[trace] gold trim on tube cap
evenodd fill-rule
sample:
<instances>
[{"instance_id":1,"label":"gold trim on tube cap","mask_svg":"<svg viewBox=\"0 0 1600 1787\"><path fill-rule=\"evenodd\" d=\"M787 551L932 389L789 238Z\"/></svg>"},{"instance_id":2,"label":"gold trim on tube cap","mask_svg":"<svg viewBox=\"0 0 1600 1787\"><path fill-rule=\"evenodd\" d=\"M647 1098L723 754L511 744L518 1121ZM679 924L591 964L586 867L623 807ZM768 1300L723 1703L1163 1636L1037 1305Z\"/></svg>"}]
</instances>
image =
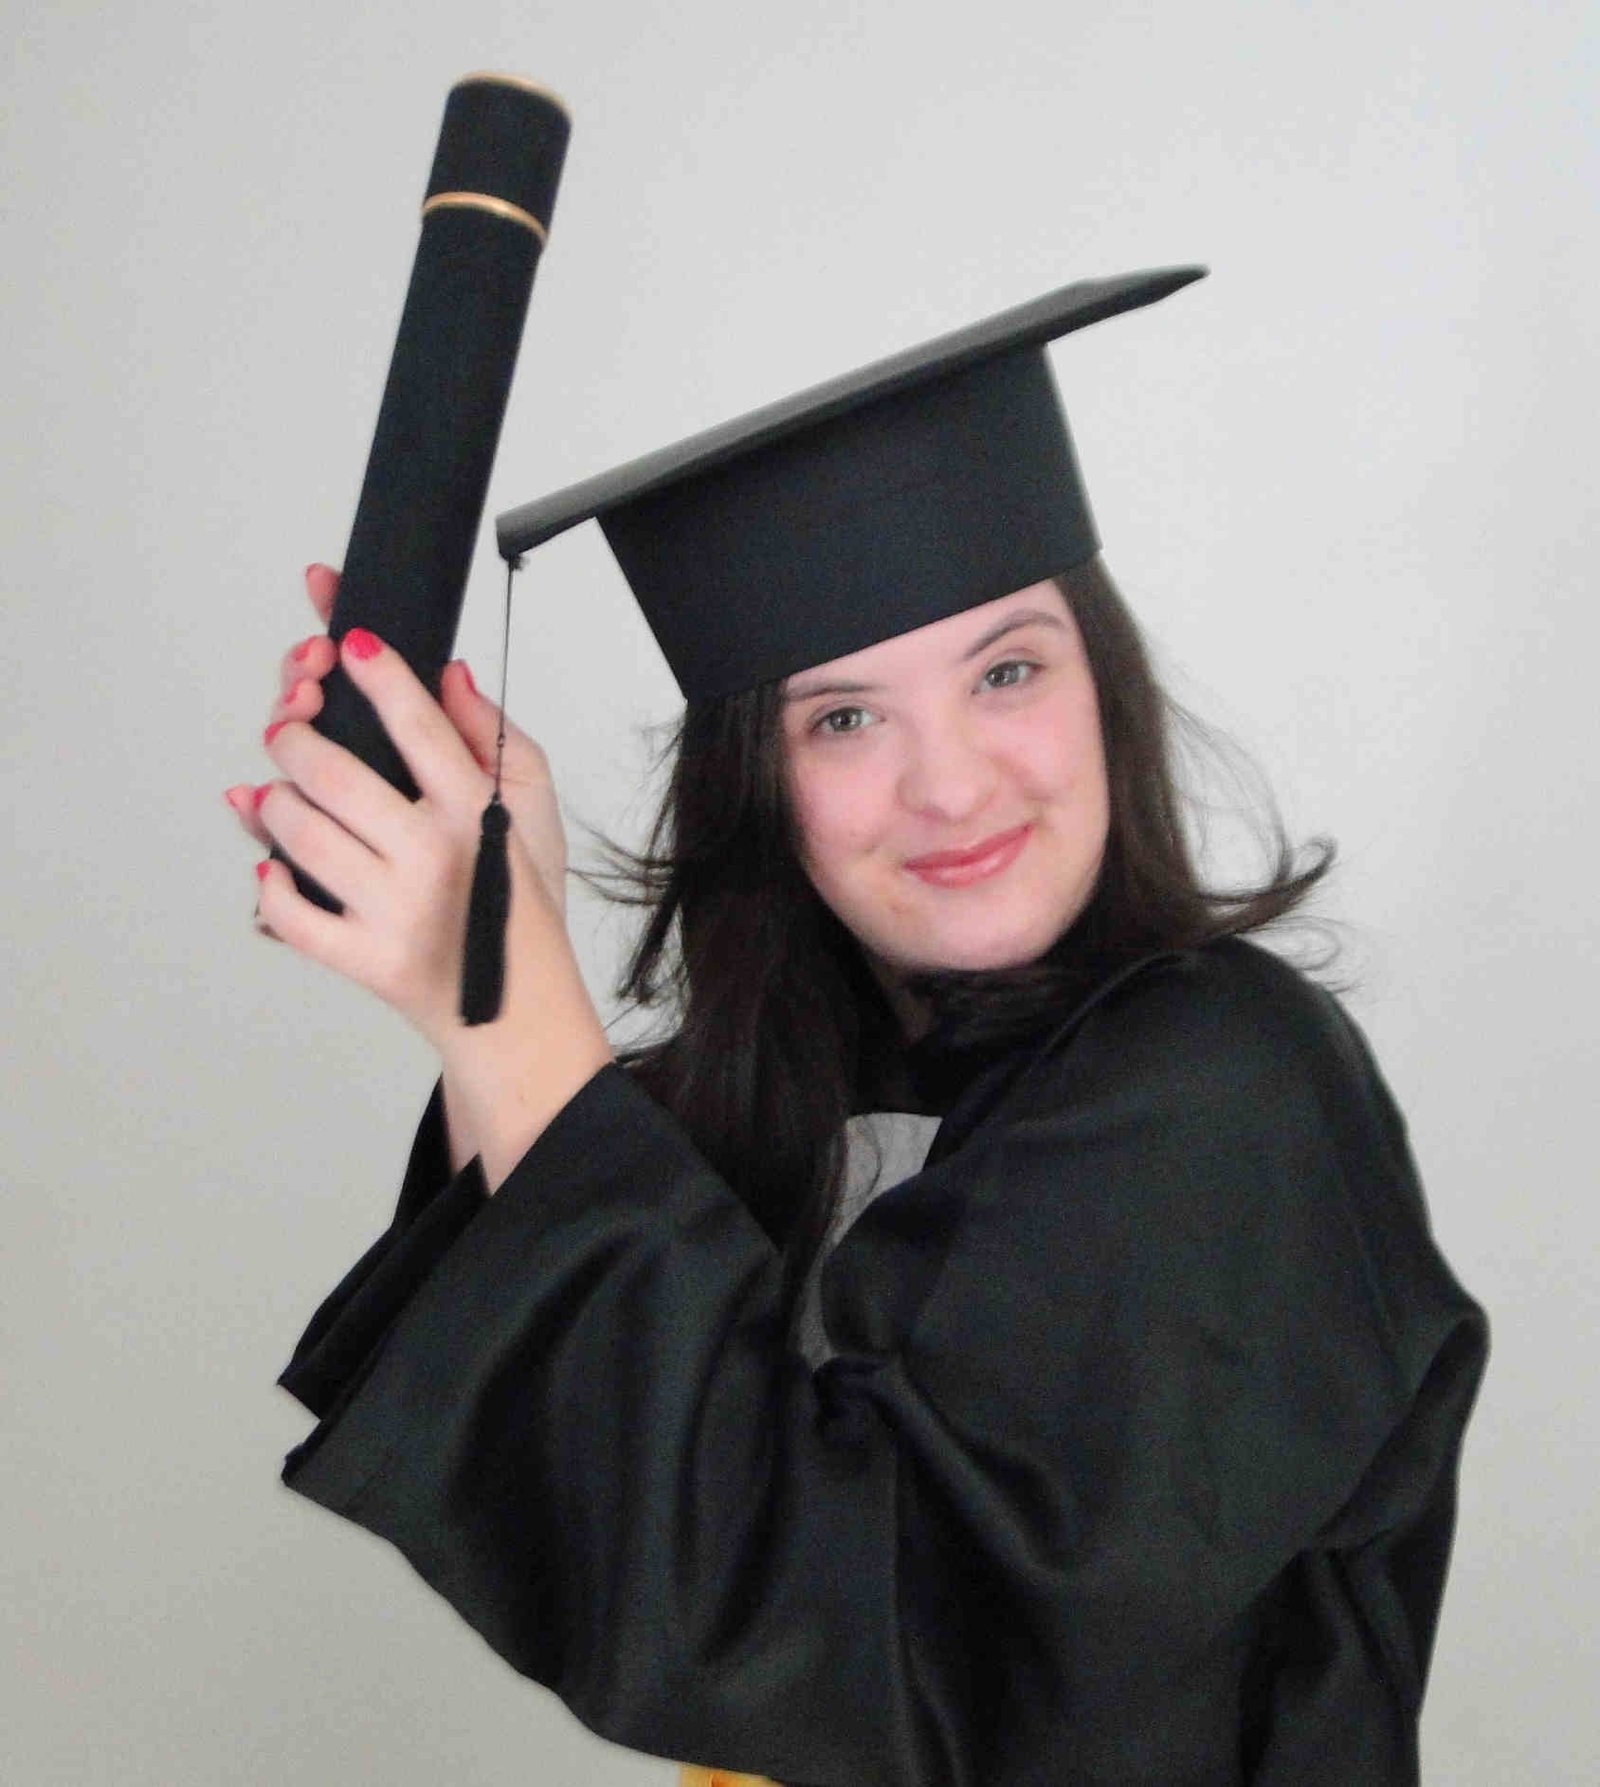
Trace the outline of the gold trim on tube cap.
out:
<instances>
[{"instance_id":1,"label":"gold trim on tube cap","mask_svg":"<svg viewBox=\"0 0 1600 1787\"><path fill-rule=\"evenodd\" d=\"M433 210L444 207L473 208L482 210L529 229L545 244L548 239L547 227L528 211L496 196L475 192L455 191L436 194L426 200L421 209L421 214L424 218Z\"/></svg>"},{"instance_id":2,"label":"gold trim on tube cap","mask_svg":"<svg viewBox=\"0 0 1600 1787\"><path fill-rule=\"evenodd\" d=\"M453 84L457 87L476 82L490 82L518 88L543 98L555 105L571 121L570 109L560 95L549 88L521 77L490 71L482 71L465 75Z\"/></svg>"}]
</instances>

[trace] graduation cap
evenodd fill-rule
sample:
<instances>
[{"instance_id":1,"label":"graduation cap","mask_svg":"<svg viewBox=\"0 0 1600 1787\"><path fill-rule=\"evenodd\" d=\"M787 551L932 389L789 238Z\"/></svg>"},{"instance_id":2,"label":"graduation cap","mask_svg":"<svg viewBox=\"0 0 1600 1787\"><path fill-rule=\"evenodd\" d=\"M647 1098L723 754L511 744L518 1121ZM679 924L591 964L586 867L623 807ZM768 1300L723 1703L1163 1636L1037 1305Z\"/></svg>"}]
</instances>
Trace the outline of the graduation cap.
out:
<instances>
[{"instance_id":1,"label":"graduation cap","mask_svg":"<svg viewBox=\"0 0 1600 1787\"><path fill-rule=\"evenodd\" d=\"M496 517L498 548L512 567L533 547L588 519L597 520L686 700L692 704L730 695L857 651L1075 568L1100 546L1046 349L1049 342L1093 323L1152 303L1205 276L1206 268L1188 265L1079 282L731 421ZM498 763L469 909L461 1012L466 1023L489 1021L499 1010L506 901L505 818Z\"/></svg>"},{"instance_id":2,"label":"graduation cap","mask_svg":"<svg viewBox=\"0 0 1600 1787\"><path fill-rule=\"evenodd\" d=\"M725 696L845 655L1072 569L1100 547L1045 345L1090 324L1157 301L1206 275L1205 267L1152 270L1074 284L716 427L497 517L498 545L507 561L588 518L597 519L687 702Z\"/></svg>"}]
</instances>

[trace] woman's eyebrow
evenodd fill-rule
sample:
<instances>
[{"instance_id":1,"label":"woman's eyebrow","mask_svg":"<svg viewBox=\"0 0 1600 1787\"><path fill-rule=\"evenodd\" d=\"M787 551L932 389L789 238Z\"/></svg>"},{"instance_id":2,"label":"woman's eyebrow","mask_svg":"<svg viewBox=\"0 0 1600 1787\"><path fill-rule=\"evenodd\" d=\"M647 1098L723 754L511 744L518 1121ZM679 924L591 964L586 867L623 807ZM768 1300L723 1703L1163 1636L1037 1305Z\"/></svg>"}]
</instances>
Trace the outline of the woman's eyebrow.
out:
<instances>
[{"instance_id":1,"label":"woman's eyebrow","mask_svg":"<svg viewBox=\"0 0 1600 1787\"><path fill-rule=\"evenodd\" d=\"M1065 624L1059 616L1046 611L1029 609L1015 612L984 634L964 653L958 662L965 663L978 656L1007 634L1028 624L1044 624L1065 631ZM872 693L882 685L858 682L835 681L822 683L804 684L785 692L784 705L822 695Z\"/></svg>"}]
</instances>

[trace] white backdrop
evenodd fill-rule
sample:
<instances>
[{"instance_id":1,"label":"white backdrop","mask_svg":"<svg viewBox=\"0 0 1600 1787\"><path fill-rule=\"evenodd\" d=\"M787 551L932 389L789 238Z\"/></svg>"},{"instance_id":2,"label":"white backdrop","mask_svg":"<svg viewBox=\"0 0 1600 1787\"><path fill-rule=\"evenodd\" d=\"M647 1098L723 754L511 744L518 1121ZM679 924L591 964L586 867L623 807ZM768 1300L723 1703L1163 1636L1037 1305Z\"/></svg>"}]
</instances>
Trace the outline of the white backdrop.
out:
<instances>
[{"instance_id":1,"label":"white backdrop","mask_svg":"<svg viewBox=\"0 0 1600 1787\"><path fill-rule=\"evenodd\" d=\"M1201 260L1213 277L1157 307L1074 336L1054 353L1108 555L1178 693L1263 767L1295 836L1331 832L1343 861L1316 908L1346 925L1358 1016L1406 1112L1445 1254L1492 1315L1494 1353L1465 1454L1460 1524L1422 1736L1429 1781L1472 1787L1594 1779L1595 1407L1594 1005L1595 513L1594 7L1358 0L1338 7L1228 0L760 5L720 0L420 5L8 2L5 18L5 376L7 959L3 1611L17 1654L4 1673L0 1777L32 1787L260 1782L670 1783L670 1765L609 1746L501 1664L384 1546L283 1491L277 1467L308 1422L273 1381L311 1309L386 1219L434 1062L385 1006L252 931L256 857L220 791L272 773L259 744L281 652L317 624L299 586L304 561L342 556L415 242L417 207L447 86L468 70L502 68L555 87L576 125L488 504L494 511L1075 278ZM676 713L676 692L595 528L544 548L520 580L510 708L550 751L568 815L638 841L646 726ZM460 643L484 687L497 688L500 594L487 520ZM577 887L574 927L604 1010L625 934Z\"/></svg>"}]
</instances>

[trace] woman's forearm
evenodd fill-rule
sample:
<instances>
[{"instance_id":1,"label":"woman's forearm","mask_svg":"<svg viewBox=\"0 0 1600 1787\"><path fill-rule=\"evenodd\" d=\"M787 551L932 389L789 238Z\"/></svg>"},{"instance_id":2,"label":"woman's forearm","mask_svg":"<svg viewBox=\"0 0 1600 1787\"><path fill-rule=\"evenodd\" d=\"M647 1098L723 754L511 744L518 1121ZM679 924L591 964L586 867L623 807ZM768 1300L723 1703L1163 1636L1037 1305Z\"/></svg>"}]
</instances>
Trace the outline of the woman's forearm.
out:
<instances>
[{"instance_id":1,"label":"woman's forearm","mask_svg":"<svg viewBox=\"0 0 1600 1787\"><path fill-rule=\"evenodd\" d=\"M512 957L503 1009L497 1020L474 1027L456 1026L440 1047L452 1165L457 1171L475 1156L480 1157L487 1187L492 1195L559 1110L614 1055L560 919L536 904L513 913L513 922L544 933L527 988L512 979L518 965Z\"/></svg>"}]
</instances>

